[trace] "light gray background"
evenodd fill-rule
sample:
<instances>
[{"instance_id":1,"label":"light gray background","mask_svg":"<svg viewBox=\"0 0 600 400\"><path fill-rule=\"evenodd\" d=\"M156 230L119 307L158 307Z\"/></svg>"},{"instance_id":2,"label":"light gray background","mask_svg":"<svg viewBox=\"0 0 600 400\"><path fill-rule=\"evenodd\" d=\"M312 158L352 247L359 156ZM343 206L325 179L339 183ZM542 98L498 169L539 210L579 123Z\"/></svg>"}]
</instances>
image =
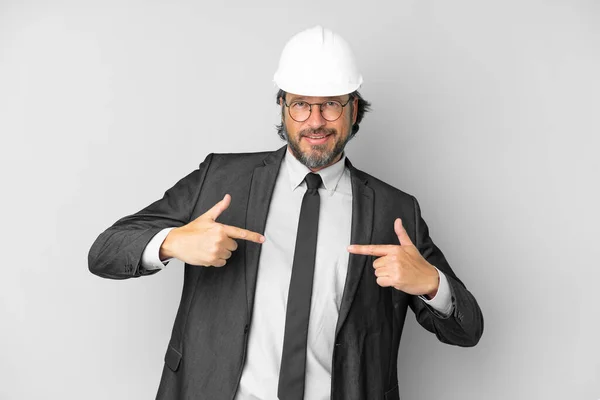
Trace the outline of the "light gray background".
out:
<instances>
[{"instance_id":1,"label":"light gray background","mask_svg":"<svg viewBox=\"0 0 600 400\"><path fill-rule=\"evenodd\" d=\"M485 333L477 348L463 349L444 345L418 326L410 312L400 351L400 382L402 399L600 399L599 245L600 3L596 1L461 1L333 2L310 1L230 2L226 5L176 1L99 1L0 2L1 242L3 265L0 281L0 399L150 399L155 395L182 285L182 263L174 262L156 276L122 281L104 280L87 272L87 253L96 236L116 220L149 205L212 152L242 152L275 149L282 145L273 128L279 117L272 78L283 44L296 32L320 23L335 30L351 43L366 81L361 92L374 106L346 151L356 166L418 197L433 238L479 301L485 317Z\"/></svg>"}]
</instances>

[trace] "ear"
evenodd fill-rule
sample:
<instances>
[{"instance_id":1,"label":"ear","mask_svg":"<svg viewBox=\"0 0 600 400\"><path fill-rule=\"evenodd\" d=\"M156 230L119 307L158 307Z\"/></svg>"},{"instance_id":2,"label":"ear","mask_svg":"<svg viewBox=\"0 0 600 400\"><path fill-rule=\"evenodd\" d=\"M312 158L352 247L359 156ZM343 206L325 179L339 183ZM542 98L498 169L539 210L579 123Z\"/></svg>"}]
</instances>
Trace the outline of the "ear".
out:
<instances>
[{"instance_id":1,"label":"ear","mask_svg":"<svg viewBox=\"0 0 600 400\"><path fill-rule=\"evenodd\" d=\"M285 113L283 101L283 98L280 97L279 100L279 104L281 108L281 119L282 123L284 123L285 117Z\"/></svg>"},{"instance_id":2,"label":"ear","mask_svg":"<svg viewBox=\"0 0 600 400\"><path fill-rule=\"evenodd\" d=\"M359 99L355 97L353 100L353 121L352 125L354 125L355 124L357 120L358 108L358 101Z\"/></svg>"}]
</instances>

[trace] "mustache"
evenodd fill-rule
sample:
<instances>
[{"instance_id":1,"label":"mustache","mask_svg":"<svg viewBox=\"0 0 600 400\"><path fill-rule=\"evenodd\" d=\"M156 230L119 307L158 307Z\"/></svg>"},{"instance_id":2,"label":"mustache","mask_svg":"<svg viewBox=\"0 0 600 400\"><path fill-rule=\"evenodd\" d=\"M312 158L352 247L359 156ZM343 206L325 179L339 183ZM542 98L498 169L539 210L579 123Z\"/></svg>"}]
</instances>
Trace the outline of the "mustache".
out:
<instances>
[{"instance_id":1,"label":"mustache","mask_svg":"<svg viewBox=\"0 0 600 400\"><path fill-rule=\"evenodd\" d=\"M305 129L299 132L300 137L301 136L316 135L320 135L335 134L337 133L336 129L332 128L326 129L324 128L314 129L308 128L310 129Z\"/></svg>"}]
</instances>

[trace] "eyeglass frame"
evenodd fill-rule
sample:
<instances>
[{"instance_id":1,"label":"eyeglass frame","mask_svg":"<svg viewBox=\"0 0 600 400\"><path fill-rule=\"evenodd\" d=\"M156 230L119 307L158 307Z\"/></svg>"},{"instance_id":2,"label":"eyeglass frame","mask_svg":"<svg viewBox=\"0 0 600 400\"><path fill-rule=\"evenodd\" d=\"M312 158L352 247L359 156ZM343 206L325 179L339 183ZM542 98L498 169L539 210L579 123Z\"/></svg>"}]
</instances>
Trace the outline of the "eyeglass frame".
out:
<instances>
[{"instance_id":1,"label":"eyeglass frame","mask_svg":"<svg viewBox=\"0 0 600 400\"><path fill-rule=\"evenodd\" d=\"M354 96L350 96L347 102L343 104L337 100L328 100L321 103L309 103L303 100L295 100L288 106L287 101L282 95L283 104L288 108L288 113L290 117L296 122L304 122L308 120L312 114L312 105L319 105L319 111L321 115L326 121L331 122L337 121L341 117L343 113L343 109L349 102L355 98ZM291 114L291 110L290 105L294 105L292 104L296 102L304 102L310 106L309 111L308 117L301 121L294 119ZM342 108L342 111L338 117L334 120L330 120L324 117L322 107L323 103L324 104L328 102L336 102L340 104Z\"/></svg>"}]
</instances>

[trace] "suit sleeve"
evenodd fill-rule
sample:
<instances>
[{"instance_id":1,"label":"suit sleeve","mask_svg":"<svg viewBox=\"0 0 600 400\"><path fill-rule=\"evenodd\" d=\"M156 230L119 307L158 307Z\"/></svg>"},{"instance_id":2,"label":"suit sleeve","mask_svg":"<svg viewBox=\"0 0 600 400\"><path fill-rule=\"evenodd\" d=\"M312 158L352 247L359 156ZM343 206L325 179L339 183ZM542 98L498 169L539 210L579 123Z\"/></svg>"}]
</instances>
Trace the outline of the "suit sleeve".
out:
<instances>
[{"instance_id":1,"label":"suit sleeve","mask_svg":"<svg viewBox=\"0 0 600 400\"><path fill-rule=\"evenodd\" d=\"M124 279L154 274L161 269L146 269L142 264L142 257L145 247L156 234L165 228L183 226L189 222L194 208L198 200L203 183L213 155L209 154L198 168L180 180L172 187L165 192L162 198L134 214L121 218L99 235L90 248L88 255L88 269L94 274L104 278L117 279Z\"/></svg>"},{"instance_id":2,"label":"suit sleeve","mask_svg":"<svg viewBox=\"0 0 600 400\"><path fill-rule=\"evenodd\" d=\"M475 298L469 291L452 270L440 249L435 245L430 237L428 228L421 215L421 211L417 200L413 197L415 209L415 245L426 260L445 274L451 290L452 302L454 306L453 312L446 316L438 312L416 296L411 296L410 306L415 313L417 321L426 329L435 334L441 342L465 347L476 346L483 332L483 316Z\"/></svg>"}]
</instances>

